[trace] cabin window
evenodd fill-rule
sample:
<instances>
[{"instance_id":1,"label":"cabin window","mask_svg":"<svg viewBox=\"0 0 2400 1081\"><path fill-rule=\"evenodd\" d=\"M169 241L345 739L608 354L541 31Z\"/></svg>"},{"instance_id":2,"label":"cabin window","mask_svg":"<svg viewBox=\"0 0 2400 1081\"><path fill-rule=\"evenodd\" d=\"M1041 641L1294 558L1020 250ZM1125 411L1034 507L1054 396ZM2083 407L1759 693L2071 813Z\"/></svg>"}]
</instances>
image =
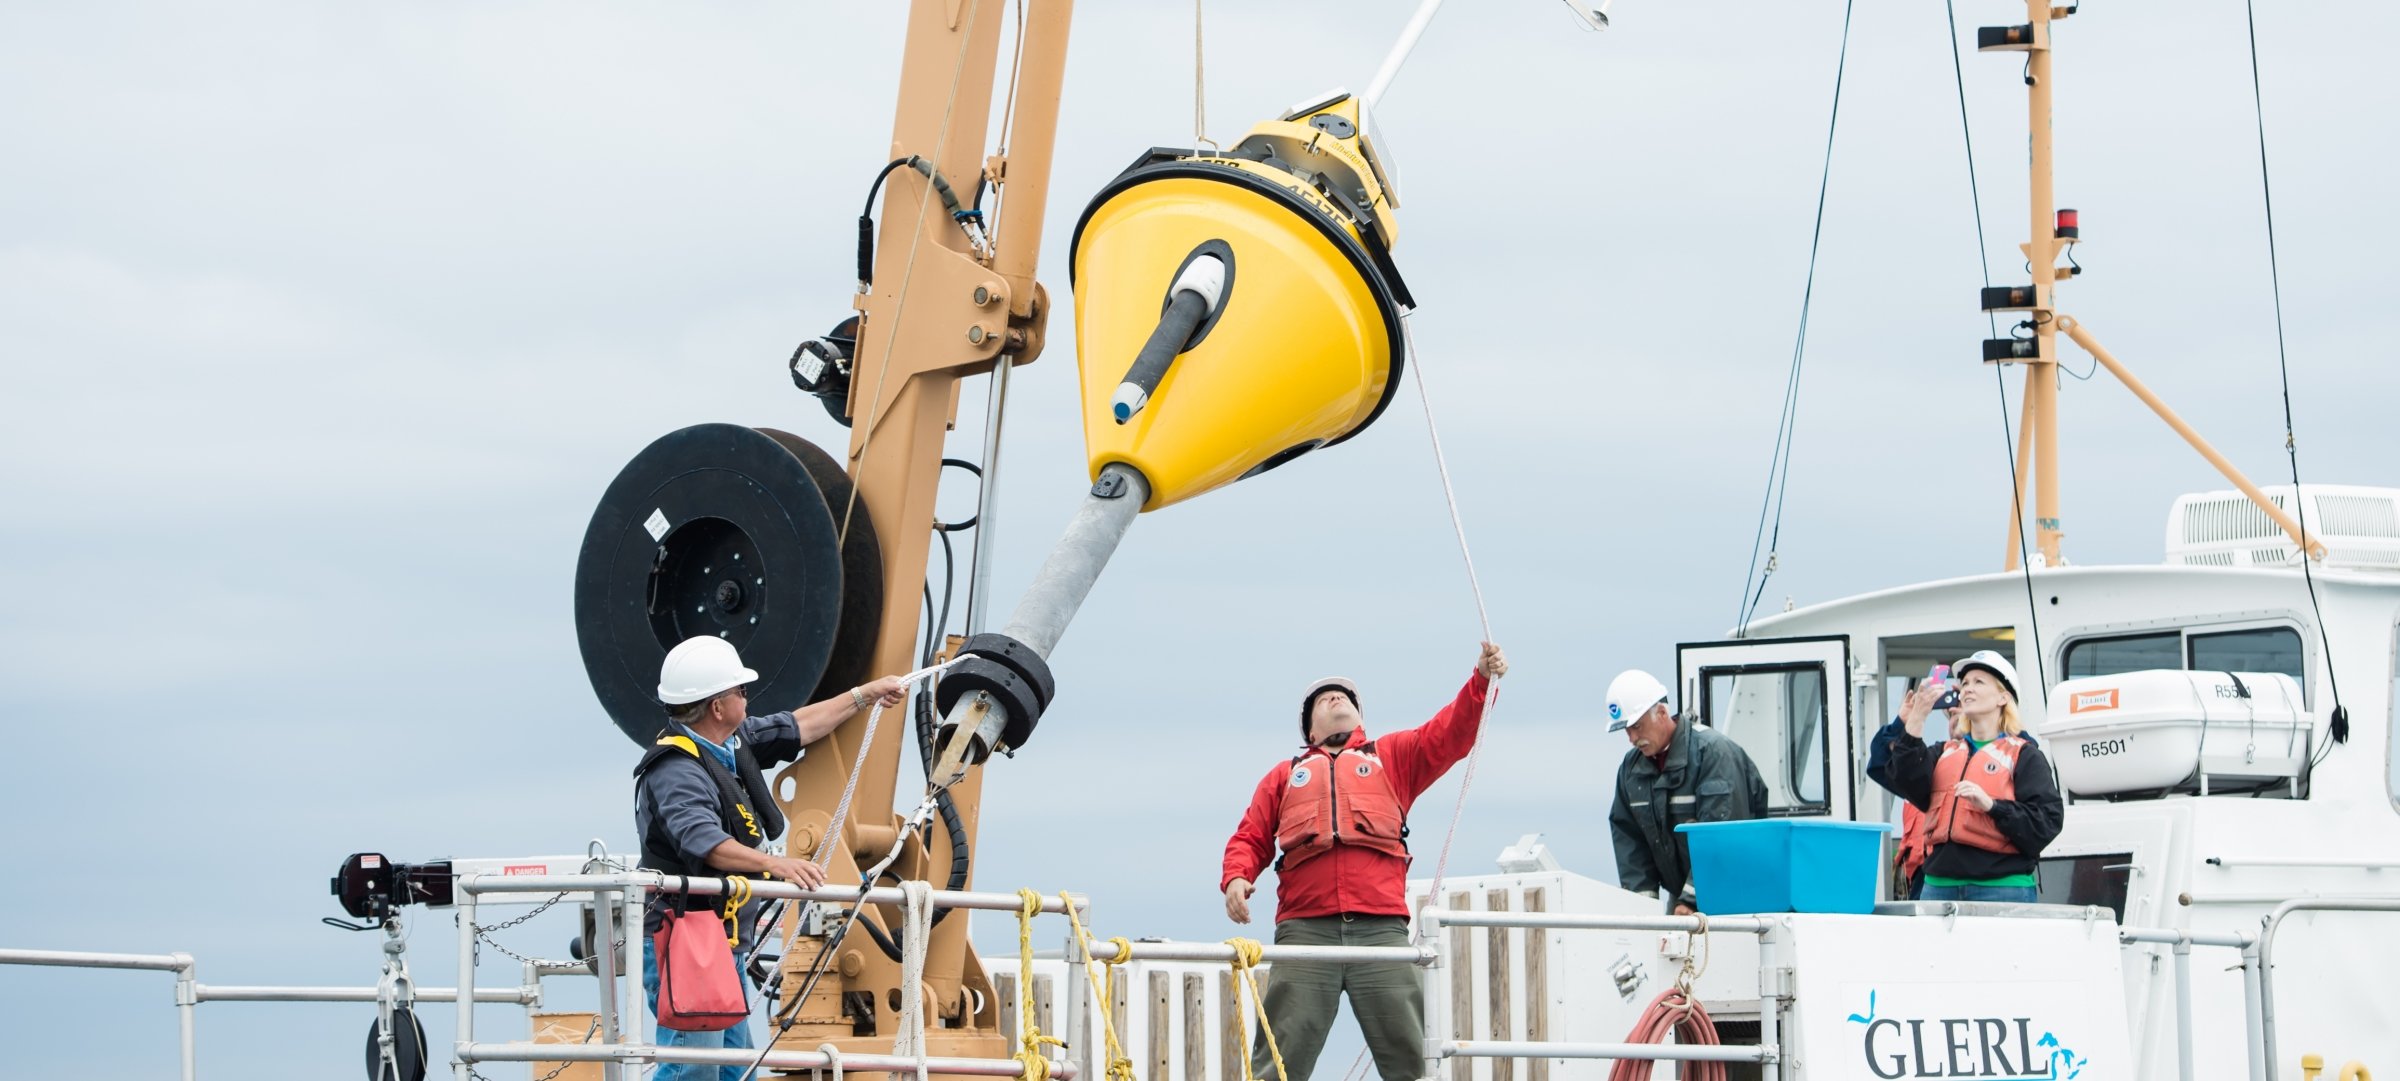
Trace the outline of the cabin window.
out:
<instances>
[{"instance_id":1,"label":"cabin window","mask_svg":"<svg viewBox=\"0 0 2400 1081\"><path fill-rule=\"evenodd\" d=\"M1822 664L1783 664L1702 668L1703 702L1708 725L1741 745L1760 772L1770 794L1767 813L1777 815L1817 814L1827 812L1830 764L1826 748L1826 679Z\"/></svg>"},{"instance_id":2,"label":"cabin window","mask_svg":"<svg viewBox=\"0 0 2400 1081\"><path fill-rule=\"evenodd\" d=\"M2286 674L2299 681L2303 675L2301 638L2296 630L2286 627L2266 627L2219 633L2193 634L2188 639L2189 670Z\"/></svg>"},{"instance_id":3,"label":"cabin window","mask_svg":"<svg viewBox=\"0 0 2400 1081\"><path fill-rule=\"evenodd\" d=\"M2123 924L2129 883L2134 863L2131 853L2044 858L2037 865L2037 886L2040 903L2082 906L2093 905L2106 906L2114 912L2119 923Z\"/></svg>"},{"instance_id":4,"label":"cabin window","mask_svg":"<svg viewBox=\"0 0 2400 1081\"><path fill-rule=\"evenodd\" d=\"M2070 644L2065 653L2065 676L2070 679L2156 669L2178 669L2184 667L2183 635L2176 630L2162 633L2083 639Z\"/></svg>"},{"instance_id":5,"label":"cabin window","mask_svg":"<svg viewBox=\"0 0 2400 1081\"><path fill-rule=\"evenodd\" d=\"M2266 626L2224 631L2186 632L2179 630L2080 639L2069 644L2065 652L2065 678L2104 676L2143 670L2183 670L2286 674L2305 685L2303 644L2299 631L2287 626Z\"/></svg>"}]
</instances>

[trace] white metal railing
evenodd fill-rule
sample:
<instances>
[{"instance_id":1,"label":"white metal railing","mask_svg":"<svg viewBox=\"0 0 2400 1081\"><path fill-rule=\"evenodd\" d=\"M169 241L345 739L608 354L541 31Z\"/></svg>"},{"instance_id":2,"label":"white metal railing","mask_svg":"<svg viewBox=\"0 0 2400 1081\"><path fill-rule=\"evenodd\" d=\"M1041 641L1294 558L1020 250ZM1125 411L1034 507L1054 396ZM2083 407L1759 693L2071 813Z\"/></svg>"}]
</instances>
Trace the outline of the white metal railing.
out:
<instances>
[{"instance_id":1,"label":"white metal railing","mask_svg":"<svg viewBox=\"0 0 2400 1081\"><path fill-rule=\"evenodd\" d=\"M1476 1041L1452 1040L1442 1043L1444 1057L1620 1059L1738 1062L1773 1064L1778 1050L1762 1045L1655 1044L1616 1042L1517 1041Z\"/></svg>"},{"instance_id":2,"label":"white metal railing","mask_svg":"<svg viewBox=\"0 0 2400 1081\"><path fill-rule=\"evenodd\" d=\"M1759 1043L1742 1045L1707 1045L1548 1041L1477 1041L1431 1035L1444 1029L1442 998L1431 985L1426 994L1427 1077L1437 1076L1441 1059L1459 1057L1749 1062L1759 1064L1763 1081L1780 1081L1780 991L1772 975L1772 951L1760 949ZM1489 911L1429 907L1421 913L1431 936L1442 936L1448 927L1529 928L1560 930L1619 930L1746 934L1760 937L1763 946L1772 939L1779 923L1767 917L1616 916L1532 911ZM1436 964L1429 984L1445 983L1452 976Z\"/></svg>"},{"instance_id":3,"label":"white metal railing","mask_svg":"<svg viewBox=\"0 0 2400 1081\"><path fill-rule=\"evenodd\" d=\"M198 1002L262 1002L372 1003L378 1001L379 988L364 986L228 986L196 984L193 991ZM474 993L475 1003L517 1004L536 1008L542 1003L538 985L507 988L477 988ZM457 988L413 988L410 997L419 1002L456 1002L459 994Z\"/></svg>"},{"instance_id":4,"label":"white metal railing","mask_svg":"<svg viewBox=\"0 0 2400 1081\"><path fill-rule=\"evenodd\" d=\"M1402 962L1420 966L1433 964L1438 956L1433 946L1387 946L1261 945L1261 960L1316 961L1349 964ZM1143 941L1130 943L1130 953L1109 942L1096 942L1088 959L1113 964L1136 960L1207 962L1232 962L1238 958L1232 945L1220 942Z\"/></svg>"},{"instance_id":5,"label":"white metal railing","mask_svg":"<svg viewBox=\"0 0 2400 1081\"><path fill-rule=\"evenodd\" d=\"M1017 1060L857 1053L832 1049L756 1051L664 1047L620 1040L616 987L636 974L617 971L618 944L646 894L655 890L722 896L726 880L635 871L610 874L519 876L461 875L456 884L460 950L460 987L411 989L415 1001L457 1003L460 1012L453 1064L463 1081L474 1062L601 1062L612 1081L626 1064L679 1063L770 1067L786 1071L833 1069L913 1074L921 1063L932 1073L1013 1078L1023 1071ZM1760 950L1759 1042L1742 1046L1462 1039L1447 1030L1447 972L1441 960L1448 927L1748 934L1771 943L1782 923L1773 917L1612 916L1534 911L1479 911L1434 906L1421 913L1428 939L1425 945L1370 947L1264 945L1260 959L1358 964L1403 962L1426 969L1427 1076L1448 1058L1530 1058L1757 1062L1766 1081L1780 1079L1780 987L1771 950ZM485 895L591 892L598 902L600 935L591 966L602 980L599 1043L475 1042L473 1005L512 1002L533 1011L541 1004L541 967L528 963L518 986L478 988L474 985L477 900ZM2272 972L2274 938L2287 917L2299 911L2400 912L2400 897L2309 897L2285 900L2263 918L2259 935L2120 927L2119 943L2169 945L2174 955L2179 1078L2193 1078L2190 955L2193 946L2235 949L2241 954L2251 1081L2272 1081L2276 1052ZM378 987L205 985L198 983L192 955L0 949L0 964L169 972L175 975L183 1081L194 1081L195 1007L202 1002L377 1002ZM1062 956L1069 962L1066 1031L1073 1032L1091 992L1083 960L1231 963L1239 958L1230 943L1158 941L1082 943L1072 937ZM906 903L898 888L810 890L769 880L751 885L754 896L838 903ZM1016 912L1024 905L1018 894L929 890L930 903L945 907ZM1038 906L1046 914L1089 911L1084 899L1051 896ZM1051 1077L1071 1081L1088 1071L1070 1055L1051 1069ZM627 987L638 1023L644 1008L638 987Z\"/></svg>"},{"instance_id":6,"label":"white metal railing","mask_svg":"<svg viewBox=\"0 0 2400 1081\"><path fill-rule=\"evenodd\" d=\"M987 1076L1019 1076L1025 1067L1013 1058L971 1058L862 1054L830 1049L811 1051L722 1050L668 1047L623 1040L618 1007L619 980L614 956L629 915L643 912L646 895L655 891L721 897L727 890L726 879L635 871L603 874L498 876L472 873L458 876L453 889L459 927L459 968L462 993L473 994L477 907L482 896L542 893L590 893L595 897L601 940L593 951L600 977L599 1042L582 1044L518 1042L484 1043L475 1042L472 1004L460 1001L453 1061L457 1081L470 1081L473 1063L484 1061L600 1061L607 1081L620 1081L625 1064L680 1063L772 1067L785 1070L831 1069L915 1073L921 1061L929 1072ZM906 891L894 887L805 889L789 883L768 880L748 882L752 896L851 905L908 903ZM1024 899L1012 893L927 890L927 903L952 908L1020 912ZM1046 915L1085 910L1086 901L1053 895L1040 899L1038 910ZM626 988L635 1019L631 1032L641 1033L644 993ZM1071 1061L1055 1062L1049 1074L1060 1081L1075 1081L1080 1072ZM923 951L923 936L911 936L902 946L907 951Z\"/></svg>"},{"instance_id":7,"label":"white metal railing","mask_svg":"<svg viewBox=\"0 0 2400 1081\"><path fill-rule=\"evenodd\" d=\"M194 1081L196 1070L196 1006L208 1002L291 1002L370 1003L378 1001L378 986L268 986L200 984L196 980L196 962L190 954L140 954L0 948L0 965L173 972L176 976L174 995L179 1017L180 1075L183 1081ZM524 984L514 987L475 990L475 1002L523 1004L531 1012L542 1000L537 974L529 965ZM419 988L412 995L419 1001L452 1002L460 996L456 988Z\"/></svg>"},{"instance_id":8,"label":"white metal railing","mask_svg":"<svg viewBox=\"0 0 2400 1081\"><path fill-rule=\"evenodd\" d=\"M2275 1075L2276 1049L2272 971L2274 942L2284 920L2297 911L2400 912L2400 897L2313 897L2285 900L2262 918L2261 933L2244 949L2254 1031L2259 1038L2253 1042L2252 1081L2272 1081Z\"/></svg>"},{"instance_id":9,"label":"white metal railing","mask_svg":"<svg viewBox=\"0 0 2400 1081\"><path fill-rule=\"evenodd\" d=\"M2120 928L2119 944L2146 943L2172 945L2176 986L2176 1006L2178 1073L2179 1081L2194 1081L2192 1038L2190 949L2194 945L2231 948L2241 951L2245 973L2246 1041L2254 1056L2258 1052L2262 1039L2255 995L2261 983L2256 979L2251 950L2253 939L2249 935L2195 933L2185 930L2134 928Z\"/></svg>"},{"instance_id":10,"label":"white metal railing","mask_svg":"<svg viewBox=\"0 0 2400 1081\"><path fill-rule=\"evenodd\" d=\"M1622 916L1429 908L1425 912L1427 944L1410 946L1261 946L1261 960L1322 962L1342 964L1407 963L1426 969L1426 1077L1438 1077L1440 1061L1452 1058L1529 1058L1706 1061L1759 1063L1768 1081L1779 1078L1778 1018L1772 982L1762 978L1761 1042L1754 1045L1695 1045L1550 1041L1481 1041L1461 1038L1449 1029L1451 1013L1444 1007L1449 976L1442 961L1448 927L1661 931L1770 936L1779 924L1771 918L1744 916L1702 919L1672 916ZM1065 1031L1073 1033L1092 990L1082 962L1086 959L1114 964L1129 961L1228 963L1236 960L1236 950L1228 943L1176 941L1092 942L1087 950L1071 939L1064 951L1048 952L1050 958L1066 960Z\"/></svg>"},{"instance_id":11,"label":"white metal railing","mask_svg":"<svg viewBox=\"0 0 2400 1081\"><path fill-rule=\"evenodd\" d=\"M194 995L196 964L190 954L151 955L21 949L0 949L0 964L130 970L165 971L175 973L174 998L179 1014L181 1081L195 1081L195 1010L198 1000Z\"/></svg>"},{"instance_id":12,"label":"white metal railing","mask_svg":"<svg viewBox=\"0 0 2400 1081\"><path fill-rule=\"evenodd\" d=\"M913 1056L831 1052L823 1050L760 1052L756 1050L596 1044L461 1043L457 1051L469 1061L539 1062L598 1062L610 1066L678 1063L740 1067L759 1066L788 1072L825 1070L862 1071L914 1076L920 1061ZM928 1073L1017 1078L1024 1068L1017 1060L930 1056L922 1061ZM1072 1063L1055 1063L1048 1076L1065 1081L1074 1081L1080 1075Z\"/></svg>"}]
</instances>

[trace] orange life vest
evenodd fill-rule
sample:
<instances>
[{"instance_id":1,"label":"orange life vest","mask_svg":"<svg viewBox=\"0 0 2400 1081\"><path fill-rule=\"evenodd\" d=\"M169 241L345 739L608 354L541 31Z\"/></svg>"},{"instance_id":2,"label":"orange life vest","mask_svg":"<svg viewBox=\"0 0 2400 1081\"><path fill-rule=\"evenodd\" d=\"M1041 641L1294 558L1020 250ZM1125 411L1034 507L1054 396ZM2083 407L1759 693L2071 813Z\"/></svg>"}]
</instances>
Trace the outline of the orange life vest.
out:
<instances>
[{"instance_id":1,"label":"orange life vest","mask_svg":"<svg viewBox=\"0 0 2400 1081\"><path fill-rule=\"evenodd\" d=\"M1898 844L1898 880L1904 884L1913 879L1932 850L1931 818L1913 804L1902 801L1903 815L1901 838Z\"/></svg>"},{"instance_id":2,"label":"orange life vest","mask_svg":"<svg viewBox=\"0 0 2400 1081\"><path fill-rule=\"evenodd\" d=\"M1405 812L1371 741L1362 746L1329 752L1315 747L1293 762L1280 800L1277 837L1282 854L1277 867L1285 870L1330 850L1336 844L1353 845L1407 859Z\"/></svg>"},{"instance_id":3,"label":"orange life vest","mask_svg":"<svg viewBox=\"0 0 2400 1081\"><path fill-rule=\"evenodd\" d=\"M2004 736L1971 753L1965 739L1953 739L1946 743L1933 771L1932 796L1929 817L1933 824L1931 839L1935 843L1958 843L1989 851L2017 854L2018 849L2001 833L1991 815L1955 795L1954 788L1962 781L1973 781L1994 800L2014 800L2014 771L2026 741L2016 736Z\"/></svg>"}]
</instances>

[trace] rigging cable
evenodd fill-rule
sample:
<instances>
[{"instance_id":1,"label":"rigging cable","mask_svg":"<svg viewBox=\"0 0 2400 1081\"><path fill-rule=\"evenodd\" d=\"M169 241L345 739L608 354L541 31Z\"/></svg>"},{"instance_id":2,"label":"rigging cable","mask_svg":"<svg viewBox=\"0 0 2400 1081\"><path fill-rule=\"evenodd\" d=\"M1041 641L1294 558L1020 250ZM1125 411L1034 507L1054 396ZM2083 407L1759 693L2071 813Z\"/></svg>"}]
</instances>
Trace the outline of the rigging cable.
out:
<instances>
[{"instance_id":1,"label":"rigging cable","mask_svg":"<svg viewBox=\"0 0 2400 1081\"><path fill-rule=\"evenodd\" d=\"M1485 643L1493 642L1488 612L1472 559L1425 386L1422 362L1414 347L1411 315L1401 316L1408 367L1413 375L1425 417L1431 448L1466 571ZM1460 788L1426 896L1429 904L1438 903L1449 857L1473 778L1484 726L1489 724L1498 696L1498 677L1487 678L1487 685L1476 737L1466 755ZM1426 926L1420 918L1411 939L1421 942Z\"/></svg>"},{"instance_id":2,"label":"rigging cable","mask_svg":"<svg viewBox=\"0 0 2400 1081\"><path fill-rule=\"evenodd\" d=\"M1024 0L1017 0L1015 7L1015 32L1008 89L1005 97L999 144L994 156L1001 162L1003 175L1010 144L1013 137L1013 116L1018 97L1018 84L1023 58L1025 21ZM1005 182L994 186L999 189L991 219L992 227L986 231L986 241L995 256L999 237L1000 211L1006 200ZM980 211L984 189L992 178L988 168L978 177L974 209Z\"/></svg>"},{"instance_id":3,"label":"rigging cable","mask_svg":"<svg viewBox=\"0 0 2400 1081\"><path fill-rule=\"evenodd\" d=\"M1830 168L1843 85L1854 0L1846 0L1840 48L1801 311L1774 445L1750 560L1744 576L1744 596L1739 599L1735 637L1743 637L1776 563L1784 496L1788 482L1792 438L1797 416L1797 398L1829 184ZM1758 575L1755 594L1749 591L1751 574ZM1760 565L1760 542L1764 541L1765 563ZM1773 510L1773 530L1768 529L1770 503Z\"/></svg>"},{"instance_id":4,"label":"rigging cable","mask_svg":"<svg viewBox=\"0 0 2400 1081\"><path fill-rule=\"evenodd\" d=\"M2027 614L2037 678L2046 710L2048 690L2035 595L2022 511L2023 497L2022 479L2019 473L2002 366L1994 365L1993 370L2003 424L2004 447L2011 471L2012 519L2016 524L2016 539L2027 602ZM1963 83L1963 63L1960 56L1953 0L1945 0L1962 134L1975 219L1979 266L1985 288L1990 286L1989 264L1966 98ZM1992 337L1998 337L1995 316L1986 311ZM2028 368L2029 379L2035 373Z\"/></svg>"},{"instance_id":5,"label":"rigging cable","mask_svg":"<svg viewBox=\"0 0 2400 1081\"><path fill-rule=\"evenodd\" d=\"M2334 742L2346 744L2349 733L2348 716L2340 696L2328 630L2321 611L2311 569L2312 557L2308 550L2307 503L2301 488L2293 420L2271 188L2263 116L2263 93L2261 86L2253 0L2245 0L2245 6L2260 162L2260 172L2272 288L2287 457L2293 482L2293 506L2300 529L2300 561L2324 656L2328 687L2333 700L2328 730ZM2311 763L2311 768L2330 751L2330 743Z\"/></svg>"},{"instance_id":6,"label":"rigging cable","mask_svg":"<svg viewBox=\"0 0 2400 1081\"><path fill-rule=\"evenodd\" d=\"M1214 149L1222 149L1212 140L1208 139L1205 133L1205 81L1203 16L1203 0L1194 0L1194 154L1203 143Z\"/></svg>"}]
</instances>

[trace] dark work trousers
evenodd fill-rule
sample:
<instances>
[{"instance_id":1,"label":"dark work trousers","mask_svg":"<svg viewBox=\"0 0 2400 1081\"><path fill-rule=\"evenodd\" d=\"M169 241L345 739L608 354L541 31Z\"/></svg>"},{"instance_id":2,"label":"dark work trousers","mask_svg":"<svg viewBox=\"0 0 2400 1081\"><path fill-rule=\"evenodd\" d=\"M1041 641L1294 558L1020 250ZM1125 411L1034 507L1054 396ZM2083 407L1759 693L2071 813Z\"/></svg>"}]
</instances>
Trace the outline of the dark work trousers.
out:
<instances>
[{"instance_id":1,"label":"dark work trousers","mask_svg":"<svg viewBox=\"0 0 2400 1081\"><path fill-rule=\"evenodd\" d=\"M1290 1081L1309 1079L1337 1014L1340 996L1346 993L1383 1081L1414 1081L1423 1075L1423 984L1416 967L1403 961L1360 964L1306 961L1274 961L1263 1005ZM1343 915L1282 920L1276 925L1275 945L1408 946L1408 920L1399 916ZM1264 1081L1276 1079L1274 1062L1262 1032L1255 1043L1252 1059L1254 1077Z\"/></svg>"}]
</instances>

